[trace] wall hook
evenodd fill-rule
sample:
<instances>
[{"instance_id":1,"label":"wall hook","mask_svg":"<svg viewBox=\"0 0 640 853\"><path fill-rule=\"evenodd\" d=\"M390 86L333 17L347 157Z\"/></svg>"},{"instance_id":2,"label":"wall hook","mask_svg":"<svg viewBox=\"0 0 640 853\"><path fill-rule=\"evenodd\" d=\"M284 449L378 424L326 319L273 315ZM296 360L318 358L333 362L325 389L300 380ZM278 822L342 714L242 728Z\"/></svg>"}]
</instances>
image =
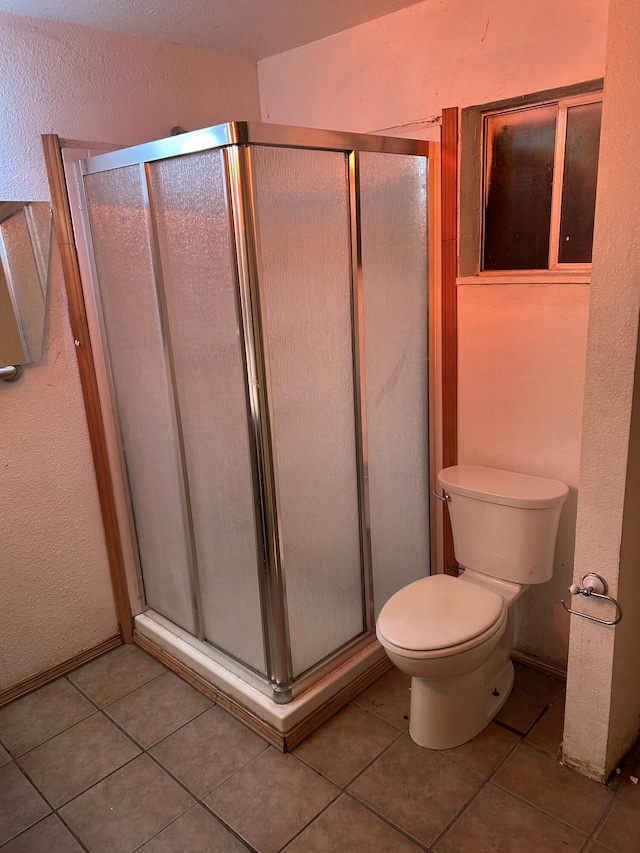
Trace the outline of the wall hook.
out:
<instances>
[{"instance_id":1,"label":"wall hook","mask_svg":"<svg viewBox=\"0 0 640 853\"><path fill-rule=\"evenodd\" d=\"M590 572L582 576L581 585L573 584L569 587L569 592L573 595L582 595L589 598L596 598L608 601L614 605L616 609L616 618L613 620L606 620L577 611L570 608L566 605L564 600L560 601L566 611L570 613L600 624L609 625L616 625L622 618L622 610L617 600L606 594L607 590L607 583L600 575Z\"/></svg>"}]
</instances>

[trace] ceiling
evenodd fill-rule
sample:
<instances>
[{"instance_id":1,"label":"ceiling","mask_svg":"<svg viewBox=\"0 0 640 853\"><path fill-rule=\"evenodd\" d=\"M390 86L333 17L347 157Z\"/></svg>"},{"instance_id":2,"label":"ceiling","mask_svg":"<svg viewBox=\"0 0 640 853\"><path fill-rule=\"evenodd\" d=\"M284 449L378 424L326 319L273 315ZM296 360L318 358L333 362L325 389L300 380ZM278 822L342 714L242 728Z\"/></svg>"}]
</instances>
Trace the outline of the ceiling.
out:
<instances>
[{"instance_id":1,"label":"ceiling","mask_svg":"<svg viewBox=\"0 0 640 853\"><path fill-rule=\"evenodd\" d=\"M289 50L415 4L416 0L0 0L0 10L21 15L64 21L196 47L249 58L256 60Z\"/></svg>"}]
</instances>

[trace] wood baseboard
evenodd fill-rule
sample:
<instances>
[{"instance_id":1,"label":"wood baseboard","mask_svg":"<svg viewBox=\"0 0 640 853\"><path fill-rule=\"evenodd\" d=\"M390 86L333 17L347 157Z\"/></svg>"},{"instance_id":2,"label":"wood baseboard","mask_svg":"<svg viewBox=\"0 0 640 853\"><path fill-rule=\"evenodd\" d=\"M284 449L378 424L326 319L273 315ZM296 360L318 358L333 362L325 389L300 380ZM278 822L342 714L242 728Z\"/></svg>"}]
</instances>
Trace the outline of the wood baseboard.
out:
<instances>
[{"instance_id":1,"label":"wood baseboard","mask_svg":"<svg viewBox=\"0 0 640 853\"><path fill-rule=\"evenodd\" d=\"M315 731L324 723L354 699L389 670L393 668L392 662L386 656L367 669L352 682L347 685L337 693L290 730L285 736L286 746L286 752L298 745Z\"/></svg>"},{"instance_id":2,"label":"wood baseboard","mask_svg":"<svg viewBox=\"0 0 640 853\"><path fill-rule=\"evenodd\" d=\"M48 683L68 673L82 665L123 644L121 636L117 634L65 661L18 683L0 692L0 707L9 703L38 689Z\"/></svg>"},{"instance_id":3,"label":"wood baseboard","mask_svg":"<svg viewBox=\"0 0 640 853\"><path fill-rule=\"evenodd\" d=\"M215 686L190 669L184 664L156 643L134 630L133 642L189 684L222 707L279 750L285 751L283 734L249 710L240 705L237 701L223 693Z\"/></svg>"},{"instance_id":4,"label":"wood baseboard","mask_svg":"<svg viewBox=\"0 0 640 853\"><path fill-rule=\"evenodd\" d=\"M377 662L293 727L290 731L283 733L197 674L157 644L135 631L133 642L192 686L222 707L253 731L282 752L290 751L392 667L391 661L386 658Z\"/></svg>"},{"instance_id":5,"label":"wood baseboard","mask_svg":"<svg viewBox=\"0 0 640 853\"><path fill-rule=\"evenodd\" d=\"M561 680L566 682L567 676L566 670L549 663L544 662L529 654L514 649L511 653L512 660L551 677Z\"/></svg>"}]
</instances>

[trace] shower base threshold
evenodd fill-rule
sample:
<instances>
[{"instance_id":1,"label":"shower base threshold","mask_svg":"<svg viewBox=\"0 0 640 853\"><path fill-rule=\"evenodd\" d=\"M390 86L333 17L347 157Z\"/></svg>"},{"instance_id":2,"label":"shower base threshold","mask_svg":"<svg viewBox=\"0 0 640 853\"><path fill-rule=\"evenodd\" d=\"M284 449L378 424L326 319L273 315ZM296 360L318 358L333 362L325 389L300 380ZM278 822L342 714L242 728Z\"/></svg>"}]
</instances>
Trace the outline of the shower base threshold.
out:
<instances>
[{"instance_id":1,"label":"shower base threshold","mask_svg":"<svg viewBox=\"0 0 640 853\"><path fill-rule=\"evenodd\" d=\"M353 656L339 662L333 669L286 704L278 704L271 698L269 685L239 664L151 610L135 617L134 642L197 689L207 695L279 749L285 751L293 748L393 666L375 637L363 647L354 650Z\"/></svg>"}]
</instances>

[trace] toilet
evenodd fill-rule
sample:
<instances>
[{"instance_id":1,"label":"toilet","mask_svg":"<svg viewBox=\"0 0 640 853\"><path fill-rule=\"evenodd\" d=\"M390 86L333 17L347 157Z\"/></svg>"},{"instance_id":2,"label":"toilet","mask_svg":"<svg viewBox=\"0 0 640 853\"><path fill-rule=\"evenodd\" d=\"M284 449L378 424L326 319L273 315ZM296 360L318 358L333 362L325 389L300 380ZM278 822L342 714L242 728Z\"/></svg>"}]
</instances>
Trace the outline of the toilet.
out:
<instances>
[{"instance_id":1,"label":"toilet","mask_svg":"<svg viewBox=\"0 0 640 853\"><path fill-rule=\"evenodd\" d=\"M456 558L463 571L458 578L443 574L425 577L399 590L384 604L377 621L377 637L394 665L412 677L409 734L418 745L433 749L448 749L458 746L479 734L500 710L513 687L514 669L510 657L513 638L513 605L531 584L542 584L551 578L556 537L561 510L569 492L567 486L559 481L474 465L458 465L442 470L437 478L449 508Z\"/></svg>"}]
</instances>

